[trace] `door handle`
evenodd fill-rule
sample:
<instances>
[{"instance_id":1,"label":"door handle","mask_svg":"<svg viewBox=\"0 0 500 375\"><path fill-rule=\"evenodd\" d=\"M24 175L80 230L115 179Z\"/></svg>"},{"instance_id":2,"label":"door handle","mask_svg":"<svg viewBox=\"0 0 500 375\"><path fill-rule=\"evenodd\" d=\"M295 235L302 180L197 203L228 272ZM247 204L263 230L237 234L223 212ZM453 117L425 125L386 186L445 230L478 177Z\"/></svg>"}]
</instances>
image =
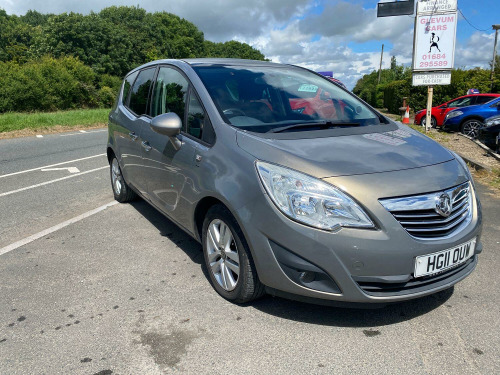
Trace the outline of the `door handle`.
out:
<instances>
[{"instance_id":1,"label":"door handle","mask_svg":"<svg viewBox=\"0 0 500 375\"><path fill-rule=\"evenodd\" d=\"M129 132L128 136L129 134L129 137L133 140L131 141L135 141L138 137L135 133L136 132Z\"/></svg>"},{"instance_id":2,"label":"door handle","mask_svg":"<svg viewBox=\"0 0 500 375\"><path fill-rule=\"evenodd\" d=\"M144 148L146 152L149 152L152 148L153 147L148 144L150 143L146 141L142 141L141 144L143 148Z\"/></svg>"}]
</instances>

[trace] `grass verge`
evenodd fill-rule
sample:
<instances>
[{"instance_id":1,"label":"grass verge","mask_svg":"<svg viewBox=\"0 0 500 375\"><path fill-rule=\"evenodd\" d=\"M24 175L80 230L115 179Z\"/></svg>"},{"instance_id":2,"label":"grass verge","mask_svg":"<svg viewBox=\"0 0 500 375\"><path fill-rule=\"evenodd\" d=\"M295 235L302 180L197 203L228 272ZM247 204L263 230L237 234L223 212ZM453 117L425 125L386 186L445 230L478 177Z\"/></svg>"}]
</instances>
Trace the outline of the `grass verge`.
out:
<instances>
[{"instance_id":1,"label":"grass verge","mask_svg":"<svg viewBox=\"0 0 500 375\"><path fill-rule=\"evenodd\" d=\"M107 125L108 115L111 109L84 109L80 110L74 110L45 113L40 112L32 113L10 113L0 114L0 138L10 138L9 135L17 136L39 134L64 131L79 128L98 127Z\"/></svg>"}]
</instances>

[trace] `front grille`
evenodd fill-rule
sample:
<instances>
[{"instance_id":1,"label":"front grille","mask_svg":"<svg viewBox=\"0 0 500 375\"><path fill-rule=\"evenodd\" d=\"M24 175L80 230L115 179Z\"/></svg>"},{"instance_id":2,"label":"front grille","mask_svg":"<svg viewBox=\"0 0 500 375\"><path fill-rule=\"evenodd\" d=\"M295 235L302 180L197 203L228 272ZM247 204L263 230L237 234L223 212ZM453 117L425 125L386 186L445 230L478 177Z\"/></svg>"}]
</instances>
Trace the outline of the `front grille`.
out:
<instances>
[{"instance_id":1,"label":"front grille","mask_svg":"<svg viewBox=\"0 0 500 375\"><path fill-rule=\"evenodd\" d=\"M412 276L409 281L401 283L381 282L367 282L362 280L362 277L353 277L361 289L366 293L373 296L391 296L412 294L431 289L440 287L460 278L472 271L475 266L476 256L474 256L463 264L439 274L423 277L416 279Z\"/></svg>"},{"instance_id":2,"label":"front grille","mask_svg":"<svg viewBox=\"0 0 500 375\"><path fill-rule=\"evenodd\" d=\"M470 223L472 212L471 195L469 182L447 190L435 193L415 196L381 200L382 205L391 212L401 225L412 237L420 239L434 239L445 238L452 235ZM448 216L443 216L436 207L438 201L443 195L447 195L451 203L451 211Z\"/></svg>"}]
</instances>

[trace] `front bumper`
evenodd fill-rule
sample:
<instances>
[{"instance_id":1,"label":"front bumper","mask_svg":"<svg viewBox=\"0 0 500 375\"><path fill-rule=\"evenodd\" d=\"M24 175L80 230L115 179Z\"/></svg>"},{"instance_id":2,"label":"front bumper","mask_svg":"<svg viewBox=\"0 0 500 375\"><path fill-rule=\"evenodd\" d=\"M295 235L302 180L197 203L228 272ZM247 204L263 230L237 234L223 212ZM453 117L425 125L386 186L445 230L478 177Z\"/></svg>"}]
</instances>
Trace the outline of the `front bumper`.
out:
<instances>
[{"instance_id":1,"label":"front bumper","mask_svg":"<svg viewBox=\"0 0 500 375\"><path fill-rule=\"evenodd\" d=\"M289 219L282 214L265 194L250 205L240 208L236 213L251 248L260 279L267 287L278 292L313 299L362 303L388 303L416 298L447 289L470 274L477 263L477 254L481 252L480 238L482 229L480 206L474 194L472 205L473 215L471 223L463 230L448 239L422 241L411 237L396 220L377 200L382 198L436 191L460 184L466 180L456 160L433 166L404 171L381 173L359 176L330 178L326 180L354 196L363 198L358 200L375 222L377 228L373 230L343 228L335 232L324 231L305 226ZM476 254L467 263L440 275L428 278L414 279L412 275L416 256L433 253L465 242L477 236ZM306 274L304 278L300 279L306 271L315 272L321 282L313 285Z\"/></svg>"},{"instance_id":2,"label":"front bumper","mask_svg":"<svg viewBox=\"0 0 500 375\"><path fill-rule=\"evenodd\" d=\"M461 117L459 116L453 118L445 120L443 124L442 129L446 131L456 131L454 132L460 131Z\"/></svg>"}]
</instances>

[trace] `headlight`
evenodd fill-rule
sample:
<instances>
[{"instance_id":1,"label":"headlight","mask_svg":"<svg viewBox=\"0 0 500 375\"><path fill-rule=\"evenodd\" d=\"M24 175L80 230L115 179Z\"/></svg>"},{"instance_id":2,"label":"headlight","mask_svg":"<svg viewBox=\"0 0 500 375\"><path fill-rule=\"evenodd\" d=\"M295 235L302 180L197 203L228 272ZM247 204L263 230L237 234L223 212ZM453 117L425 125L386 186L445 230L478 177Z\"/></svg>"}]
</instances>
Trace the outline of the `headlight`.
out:
<instances>
[{"instance_id":1,"label":"headlight","mask_svg":"<svg viewBox=\"0 0 500 375\"><path fill-rule=\"evenodd\" d=\"M449 112L446 116L445 121L452 118L462 115L464 113L461 111L453 111Z\"/></svg>"},{"instance_id":2,"label":"headlight","mask_svg":"<svg viewBox=\"0 0 500 375\"><path fill-rule=\"evenodd\" d=\"M484 124L485 127L488 127L496 125L500 125L500 116L494 116L496 117L492 117L486 120Z\"/></svg>"},{"instance_id":3,"label":"headlight","mask_svg":"<svg viewBox=\"0 0 500 375\"><path fill-rule=\"evenodd\" d=\"M320 180L290 169L263 162L257 162L256 165L258 173L267 192L274 203L285 215L295 220L310 226L322 229L331 230L341 227L374 228L374 224L356 202L338 189Z\"/></svg>"}]
</instances>

